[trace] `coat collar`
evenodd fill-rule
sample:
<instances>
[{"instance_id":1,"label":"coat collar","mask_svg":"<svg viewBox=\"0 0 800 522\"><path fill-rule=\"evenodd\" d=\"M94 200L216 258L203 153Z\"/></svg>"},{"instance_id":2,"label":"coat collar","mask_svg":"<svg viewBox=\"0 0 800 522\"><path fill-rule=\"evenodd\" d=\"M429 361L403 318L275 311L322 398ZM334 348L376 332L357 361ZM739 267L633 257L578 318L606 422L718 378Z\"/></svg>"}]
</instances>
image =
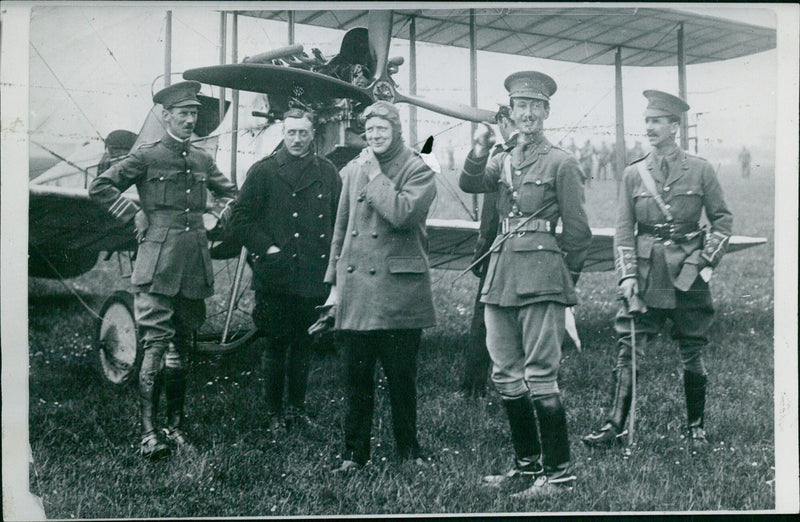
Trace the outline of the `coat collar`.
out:
<instances>
[{"instance_id":1,"label":"coat collar","mask_svg":"<svg viewBox=\"0 0 800 522\"><path fill-rule=\"evenodd\" d=\"M295 192L302 190L312 184L318 177L317 169L312 168L314 156L313 151L302 158L298 159L288 153L285 147L281 147L276 154L276 158L278 165L278 172L279 176L284 182L288 183L287 177L288 173L287 167L299 170L299 175L296 181L292 187Z\"/></svg>"},{"instance_id":2,"label":"coat collar","mask_svg":"<svg viewBox=\"0 0 800 522\"><path fill-rule=\"evenodd\" d=\"M514 150L518 149L521 145L517 142L516 146L514 146L510 153L512 154L512 166L518 169L524 168L534 163L540 155L548 153L552 148L551 144L543 134L541 139L529 149L525 153L519 165L514 165L515 161L515 157Z\"/></svg>"},{"instance_id":3,"label":"coat collar","mask_svg":"<svg viewBox=\"0 0 800 522\"><path fill-rule=\"evenodd\" d=\"M682 177L689 168L688 161L688 156L684 150L677 148L677 160L678 168L671 168L669 174L668 179L663 182L663 186L671 185ZM651 150L646 157L646 165L649 171L650 170L653 177L660 180L662 177L660 171L660 167L656 161L660 161L660 157L656 155L655 150Z\"/></svg>"},{"instance_id":4,"label":"coat collar","mask_svg":"<svg viewBox=\"0 0 800 522\"><path fill-rule=\"evenodd\" d=\"M162 137L161 142L166 148L174 152L179 153L191 150L192 145L191 143L191 139L183 140L179 140L175 138L169 133L165 132L164 136Z\"/></svg>"}]
</instances>

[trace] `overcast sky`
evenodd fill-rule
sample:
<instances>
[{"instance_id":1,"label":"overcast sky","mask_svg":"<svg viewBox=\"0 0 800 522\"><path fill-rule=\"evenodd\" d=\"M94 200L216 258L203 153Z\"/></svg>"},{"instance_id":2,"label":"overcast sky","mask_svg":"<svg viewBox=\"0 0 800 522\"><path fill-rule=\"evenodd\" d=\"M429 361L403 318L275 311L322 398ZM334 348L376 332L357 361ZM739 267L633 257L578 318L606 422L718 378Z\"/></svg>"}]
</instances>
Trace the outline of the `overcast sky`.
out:
<instances>
[{"instance_id":1,"label":"overcast sky","mask_svg":"<svg viewBox=\"0 0 800 522\"><path fill-rule=\"evenodd\" d=\"M119 127L137 132L151 103L151 92L160 88L164 61L165 8L161 6L123 7L75 6L34 8L31 21L30 78L31 138L63 152L88 139L96 139ZM697 123L700 153L716 163L735 161L735 153L745 144L753 151L755 160L774 157L777 59L775 50L743 58L686 67L690 125ZM572 140L579 144L588 138L596 144L614 141L614 67L594 66L482 52L478 56L479 106L493 110L508 98L502 82L511 71L538 69L554 77L560 87L552 100L551 118L545 123L551 140L566 145ZM212 9L220 4L189 8L174 4L172 72L219 62L219 14ZM469 103L469 59L467 50L417 43L418 95ZM629 147L642 137L642 115L646 102L641 91L652 88L678 93L677 67L623 68L626 141ZM239 16L239 58L287 44L286 24ZM469 124L419 109L419 138L436 133L439 146L450 144L457 149L469 146ZM729 5L722 7L691 7L691 11L774 28L775 16L770 9ZM296 42L304 44L307 51L317 46L328 58L338 52L342 31L300 25L296 28ZM390 54L408 57L408 41L394 39ZM406 64L395 77L402 90L408 91L408 68Z\"/></svg>"}]
</instances>

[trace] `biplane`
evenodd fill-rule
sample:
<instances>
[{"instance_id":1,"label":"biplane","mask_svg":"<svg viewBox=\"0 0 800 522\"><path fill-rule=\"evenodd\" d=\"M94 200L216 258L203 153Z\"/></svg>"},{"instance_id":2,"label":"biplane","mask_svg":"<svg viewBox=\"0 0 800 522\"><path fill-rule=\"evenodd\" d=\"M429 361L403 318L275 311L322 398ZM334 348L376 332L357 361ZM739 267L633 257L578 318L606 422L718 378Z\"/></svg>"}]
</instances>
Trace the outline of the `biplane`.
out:
<instances>
[{"instance_id":1,"label":"biplane","mask_svg":"<svg viewBox=\"0 0 800 522\"><path fill-rule=\"evenodd\" d=\"M341 166L358 154L364 144L359 116L365 107L378 99L401 103L472 122L494 123L494 112L445 100L434 100L403 92L393 78L405 60L388 56L396 19L404 20L397 32L414 44L416 40L500 52L585 63L615 65L620 83L622 65L661 66L677 62L685 85L685 65L742 56L776 47L774 30L666 9L598 8L495 9L344 11L241 11L233 14L287 21L292 35L294 22L346 30L339 53L328 60L316 48L308 54L296 43L231 63L188 69L181 76L204 84L234 90L230 104L222 97L204 96L194 141L214 154L229 152L232 180L257 159L274 151L280 144L279 117L290 106L302 106L318 113L316 151ZM29 235L29 274L33 276L67 278L92 270L100 254L123 256L130 260L136 248L132 230L118 224L89 200L86 188L104 151L95 143L93 150L83 149L30 182ZM98 326L98 355L105 378L114 383L125 383L135 368L139 352L129 293L117 292L102 304ZM429 219L430 267L463 270L470 264L479 225L474 219ZM252 339L254 331L230 332L230 317L241 294L246 254L239 246L212 240L212 257L236 261L235 277L230 285L226 321L221 333L197 342L198 350L219 353L235 349ZM595 229L585 271L613 270L613 228ZM162 129L157 112L151 109L133 147L157 139ZM652 28L678 27L678 54L656 41L658 32ZM733 236L729 249L730 253L767 242L764 238ZM621 83L618 88L618 155L625 151L621 125ZM624 157L617 156L617 172L625 166ZM210 215L208 228L214 240L214 221Z\"/></svg>"}]
</instances>

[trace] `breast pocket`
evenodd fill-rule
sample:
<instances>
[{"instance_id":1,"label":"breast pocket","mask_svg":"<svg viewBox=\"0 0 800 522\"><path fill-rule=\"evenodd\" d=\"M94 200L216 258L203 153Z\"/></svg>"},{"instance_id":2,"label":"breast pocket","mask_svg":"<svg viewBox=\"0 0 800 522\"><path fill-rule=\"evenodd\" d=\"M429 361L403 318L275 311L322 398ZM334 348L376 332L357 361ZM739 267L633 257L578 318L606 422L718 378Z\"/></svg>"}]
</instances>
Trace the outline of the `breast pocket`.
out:
<instances>
[{"instance_id":1,"label":"breast pocket","mask_svg":"<svg viewBox=\"0 0 800 522\"><path fill-rule=\"evenodd\" d=\"M143 203L154 203L160 205L164 204L166 197L166 192L167 176L165 172L153 169L151 169L148 173L143 189L144 189L142 196Z\"/></svg>"},{"instance_id":2,"label":"breast pocket","mask_svg":"<svg viewBox=\"0 0 800 522\"><path fill-rule=\"evenodd\" d=\"M650 193L644 190L641 190L633 195L635 216L637 222L651 223L664 222L666 218Z\"/></svg>"},{"instance_id":3,"label":"breast pocket","mask_svg":"<svg viewBox=\"0 0 800 522\"><path fill-rule=\"evenodd\" d=\"M138 247L136 262L131 277L131 283L135 285L142 285L151 283L168 233L168 228L151 226L148 230L143 242Z\"/></svg>"},{"instance_id":4,"label":"breast pocket","mask_svg":"<svg viewBox=\"0 0 800 522\"><path fill-rule=\"evenodd\" d=\"M553 181L545 179L530 179L523 182L519 189L519 209L524 213L532 213L537 211L542 207L545 196L548 192L553 190Z\"/></svg>"},{"instance_id":5,"label":"breast pocket","mask_svg":"<svg viewBox=\"0 0 800 522\"><path fill-rule=\"evenodd\" d=\"M671 199L669 202L673 214L676 221L698 221L702 211L702 206L703 192L701 187L681 187L677 186L673 189Z\"/></svg>"}]
</instances>

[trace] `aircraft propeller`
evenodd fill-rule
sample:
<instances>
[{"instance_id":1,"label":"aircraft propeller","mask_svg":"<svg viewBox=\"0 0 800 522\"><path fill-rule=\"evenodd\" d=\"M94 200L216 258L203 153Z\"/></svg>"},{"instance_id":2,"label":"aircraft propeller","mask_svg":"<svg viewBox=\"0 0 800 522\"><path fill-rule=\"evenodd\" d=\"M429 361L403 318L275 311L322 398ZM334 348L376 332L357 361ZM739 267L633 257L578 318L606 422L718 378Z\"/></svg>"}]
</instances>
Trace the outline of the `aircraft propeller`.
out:
<instances>
[{"instance_id":1,"label":"aircraft propeller","mask_svg":"<svg viewBox=\"0 0 800 522\"><path fill-rule=\"evenodd\" d=\"M392 10L371 10L368 19L368 35L370 50L376 63L372 82L365 86L354 85L323 74L301 68L264 64L275 58L287 59L299 46L289 46L258 55L241 63L196 68L185 71L183 75L185 79L225 87L282 96L297 96L307 95L316 99L335 98L348 98L369 103L379 100L385 100L394 103L407 103L442 114L469 121L495 123L495 112L456 103L436 101L399 92L391 75L402 61L388 59L392 26Z\"/></svg>"}]
</instances>

